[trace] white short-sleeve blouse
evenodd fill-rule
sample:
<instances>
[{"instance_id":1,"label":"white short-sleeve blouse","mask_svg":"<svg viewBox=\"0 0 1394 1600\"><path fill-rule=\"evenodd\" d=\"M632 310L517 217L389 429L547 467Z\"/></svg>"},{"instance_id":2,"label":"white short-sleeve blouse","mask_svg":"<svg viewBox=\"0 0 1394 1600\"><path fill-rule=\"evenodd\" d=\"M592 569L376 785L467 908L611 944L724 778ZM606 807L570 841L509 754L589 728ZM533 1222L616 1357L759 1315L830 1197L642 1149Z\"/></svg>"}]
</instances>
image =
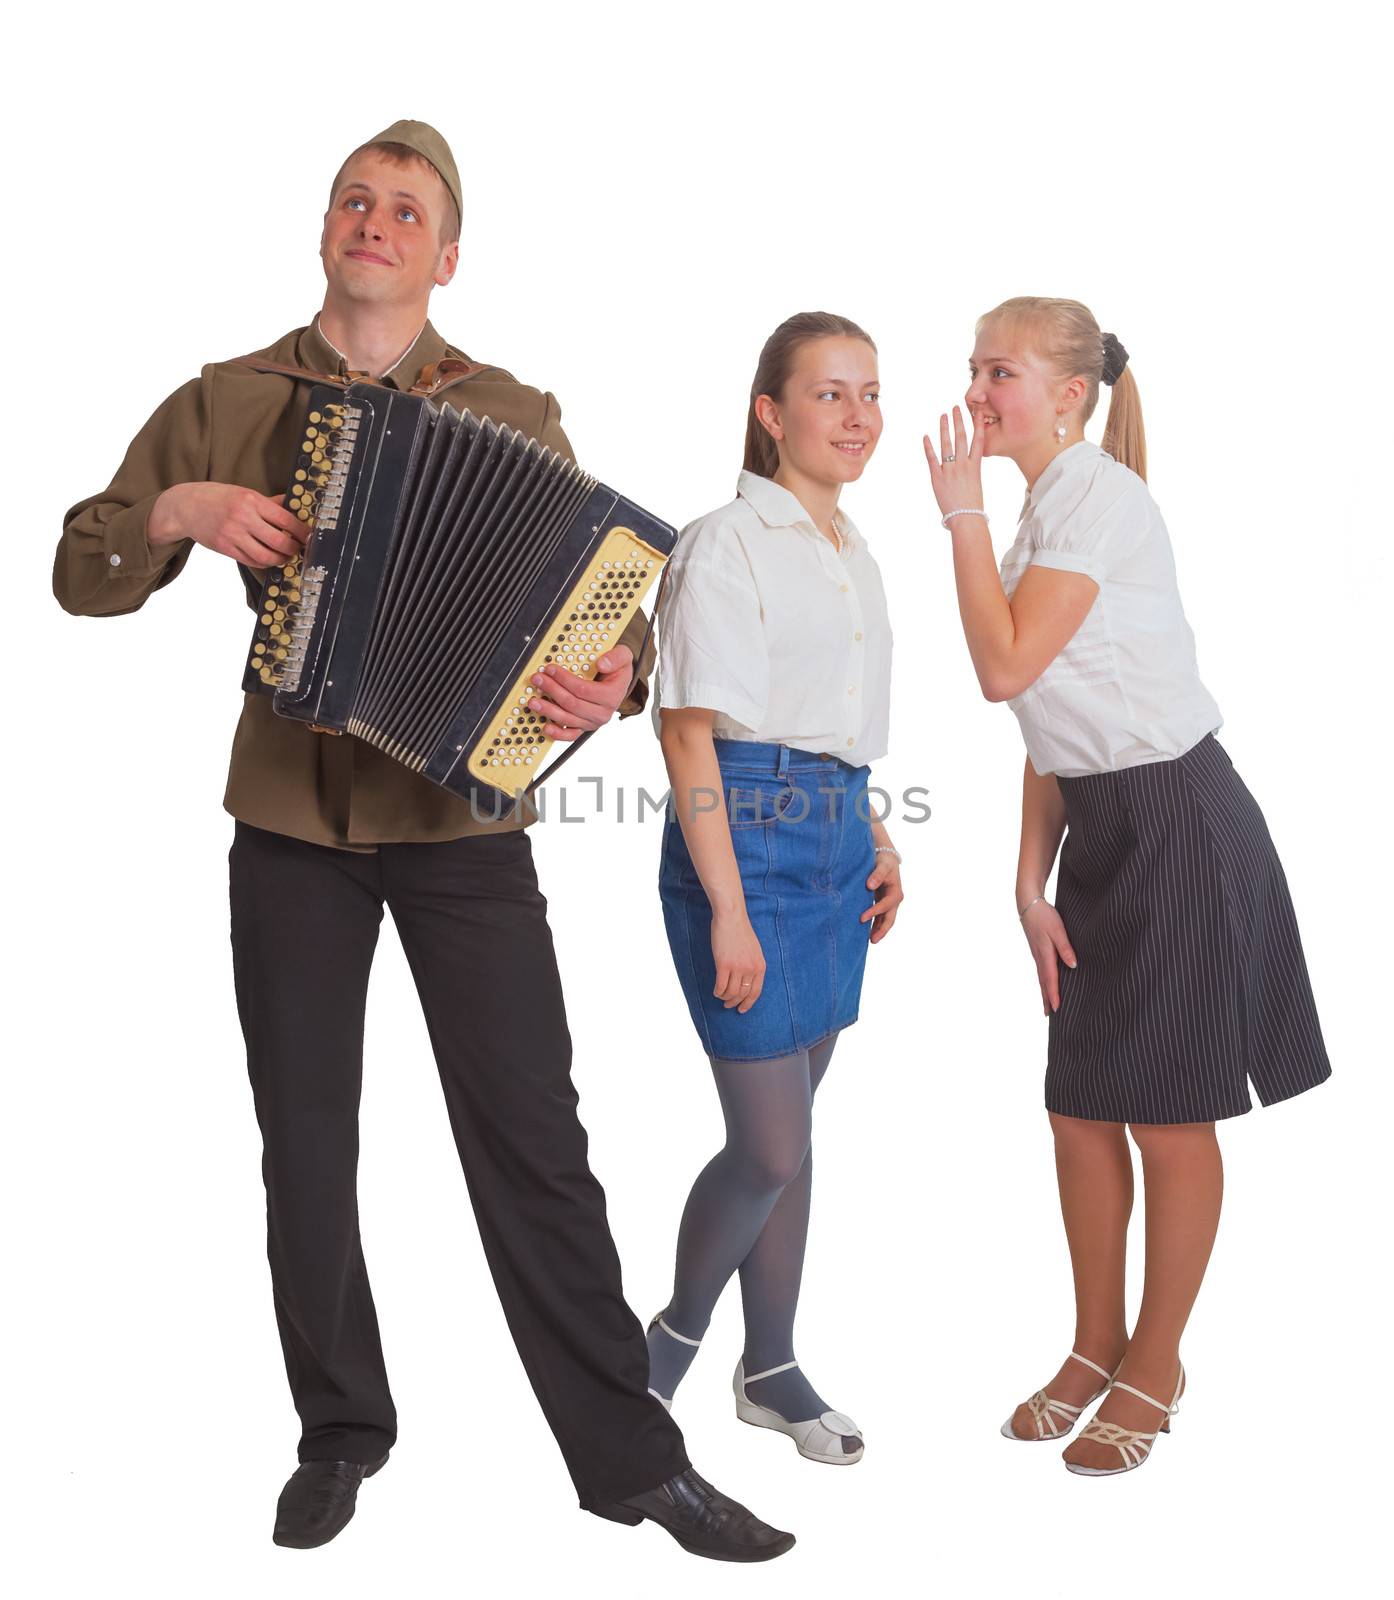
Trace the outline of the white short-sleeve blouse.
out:
<instances>
[{"instance_id":1,"label":"white short-sleeve blouse","mask_svg":"<svg viewBox=\"0 0 1394 1600\"><path fill-rule=\"evenodd\" d=\"M744 470L735 500L684 527L671 557L656 615L659 649L651 716L661 732L661 710L698 706L714 711L713 736L729 740L778 743L813 753L832 753L854 766L868 764L887 753L892 638L881 575L864 539L844 512L835 514L841 550L822 534L794 495L769 479Z\"/></svg>"},{"instance_id":2,"label":"white short-sleeve blouse","mask_svg":"<svg viewBox=\"0 0 1394 1600\"><path fill-rule=\"evenodd\" d=\"M1219 708L1199 678L1194 637L1182 610L1171 547L1164 521L1143 480L1088 440L1067 447L1046 467L1028 493L1016 540L1001 562L1001 579L1010 599L1028 565L1085 573L1099 585L1099 593L1079 629L1037 680L1009 703L1019 720L1033 767L1041 775L1081 776L1176 758L1223 724Z\"/></svg>"}]
</instances>

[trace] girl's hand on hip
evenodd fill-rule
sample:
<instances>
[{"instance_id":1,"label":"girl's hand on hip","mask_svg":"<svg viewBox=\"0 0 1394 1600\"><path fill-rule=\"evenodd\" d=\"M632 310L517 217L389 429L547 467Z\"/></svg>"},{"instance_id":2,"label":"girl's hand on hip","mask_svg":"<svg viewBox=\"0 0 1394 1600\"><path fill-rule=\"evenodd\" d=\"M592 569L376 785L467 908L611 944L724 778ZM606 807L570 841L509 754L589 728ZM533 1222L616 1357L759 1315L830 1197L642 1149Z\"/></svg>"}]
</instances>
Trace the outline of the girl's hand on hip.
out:
<instances>
[{"instance_id":1,"label":"girl's hand on hip","mask_svg":"<svg viewBox=\"0 0 1394 1600\"><path fill-rule=\"evenodd\" d=\"M953 409L953 435L951 441L949 416L940 414L940 454L936 456L928 434L923 441L934 493L941 514L969 509L982 510L981 464L985 429L976 426L970 446L961 409L956 405Z\"/></svg>"},{"instance_id":2,"label":"girl's hand on hip","mask_svg":"<svg viewBox=\"0 0 1394 1600\"><path fill-rule=\"evenodd\" d=\"M895 921L898 909L904 898L901 876L901 865L889 851L882 851L877 857L877 865L867 880L867 886L875 896L874 904L862 913L859 919L862 923L874 918L869 943L877 943L889 932Z\"/></svg>"},{"instance_id":3,"label":"girl's hand on hip","mask_svg":"<svg viewBox=\"0 0 1394 1600\"><path fill-rule=\"evenodd\" d=\"M729 1009L735 1008L742 1014L746 1013L759 997L763 987L766 964L760 943L746 912L742 910L728 915L714 915L712 919L711 942L716 971L714 994Z\"/></svg>"},{"instance_id":4,"label":"girl's hand on hip","mask_svg":"<svg viewBox=\"0 0 1394 1600\"><path fill-rule=\"evenodd\" d=\"M1045 1016L1060 1008L1060 962L1073 969L1078 964L1061 918L1053 906L1042 898L1029 907L1022 919L1022 926L1036 965Z\"/></svg>"}]
</instances>

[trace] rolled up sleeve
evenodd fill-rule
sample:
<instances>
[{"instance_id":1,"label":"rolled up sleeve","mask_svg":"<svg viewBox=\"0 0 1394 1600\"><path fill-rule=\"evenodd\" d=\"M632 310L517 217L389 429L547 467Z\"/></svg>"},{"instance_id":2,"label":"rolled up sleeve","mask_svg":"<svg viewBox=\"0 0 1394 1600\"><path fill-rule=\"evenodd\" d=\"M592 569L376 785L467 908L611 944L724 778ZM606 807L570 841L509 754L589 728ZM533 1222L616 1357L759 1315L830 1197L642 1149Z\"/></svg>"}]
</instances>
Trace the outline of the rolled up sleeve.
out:
<instances>
[{"instance_id":1,"label":"rolled up sleeve","mask_svg":"<svg viewBox=\"0 0 1394 1600\"><path fill-rule=\"evenodd\" d=\"M731 565L691 558L672 570L659 611L659 709L698 707L718 712L752 730L758 729L764 717L769 696L769 656L759 598L748 573Z\"/></svg>"},{"instance_id":2,"label":"rolled up sleeve","mask_svg":"<svg viewBox=\"0 0 1394 1600\"><path fill-rule=\"evenodd\" d=\"M1116 565L1132 551L1147 526L1147 491L1141 480L1106 457L1100 467L1084 479L1070 475L1051 488L1039 506L1030 565L1083 574L1102 585Z\"/></svg>"}]
</instances>

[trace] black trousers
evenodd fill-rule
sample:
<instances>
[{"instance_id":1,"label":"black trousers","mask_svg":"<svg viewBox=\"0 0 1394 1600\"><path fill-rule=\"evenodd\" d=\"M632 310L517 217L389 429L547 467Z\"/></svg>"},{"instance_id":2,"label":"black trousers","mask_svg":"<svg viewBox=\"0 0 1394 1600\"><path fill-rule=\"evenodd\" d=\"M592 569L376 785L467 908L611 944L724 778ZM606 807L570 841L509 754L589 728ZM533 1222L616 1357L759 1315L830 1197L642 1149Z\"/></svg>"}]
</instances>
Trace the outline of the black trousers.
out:
<instances>
[{"instance_id":1,"label":"black trousers","mask_svg":"<svg viewBox=\"0 0 1394 1600\"><path fill-rule=\"evenodd\" d=\"M397 1427L358 1228L356 1178L366 988L385 903L392 912L423 1007L483 1245L517 1351L587 1509L651 1488L688 1466L680 1431L647 1389L648 1361L642 1328L625 1302L602 1189L592 1174L570 1074L571 1044L551 937L525 831L433 843L385 845L366 856L307 843L238 823L230 856L232 938L237 995L264 1154L269 1254L277 1320L294 1401L302 1423L299 1459L377 1460L394 1443Z\"/></svg>"}]
</instances>

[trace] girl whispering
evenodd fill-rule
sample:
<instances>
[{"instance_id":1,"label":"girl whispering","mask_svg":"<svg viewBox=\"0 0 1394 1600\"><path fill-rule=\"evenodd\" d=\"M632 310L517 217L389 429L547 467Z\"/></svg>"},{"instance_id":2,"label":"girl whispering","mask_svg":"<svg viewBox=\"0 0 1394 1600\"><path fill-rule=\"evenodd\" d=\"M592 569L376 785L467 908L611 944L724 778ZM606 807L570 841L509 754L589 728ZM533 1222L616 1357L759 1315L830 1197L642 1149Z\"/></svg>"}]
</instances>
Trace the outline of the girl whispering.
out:
<instances>
[{"instance_id":1,"label":"girl whispering","mask_svg":"<svg viewBox=\"0 0 1394 1600\"><path fill-rule=\"evenodd\" d=\"M975 425L970 448L960 408L941 419L939 452L924 440L934 491L952 543L960 616L984 696L1011 704L1026 742L1016 908L1034 961L1049 1029L1045 1090L1077 1300L1074 1348L1057 1373L1003 1424L1008 1439L1062 1439L1096 1398L1104 1402L1063 1456L1072 1473L1107 1476L1140 1467L1177 1407L1186 1382L1178 1349L1219 1225L1223 1173L1214 1123L1250 1110L1249 1082L1265 1105L1304 1092L1330 1073L1285 877L1260 810L1216 737L1222 715L1198 674L1194 638L1183 613L1167 530L1148 489L1140 400L1124 346L1077 300L1013 298L980 319L965 400ZM982 457L1006 457L1023 473L1027 493L1017 538L997 568L982 506ZM1124 1249L1133 1193L1128 1131L1141 1151L1147 1215L1144 1296L1131 1336L1124 1320ZM1103 384L1112 391L1102 448L1083 436ZM1045 893L1059 851L1057 901Z\"/></svg>"}]
</instances>

